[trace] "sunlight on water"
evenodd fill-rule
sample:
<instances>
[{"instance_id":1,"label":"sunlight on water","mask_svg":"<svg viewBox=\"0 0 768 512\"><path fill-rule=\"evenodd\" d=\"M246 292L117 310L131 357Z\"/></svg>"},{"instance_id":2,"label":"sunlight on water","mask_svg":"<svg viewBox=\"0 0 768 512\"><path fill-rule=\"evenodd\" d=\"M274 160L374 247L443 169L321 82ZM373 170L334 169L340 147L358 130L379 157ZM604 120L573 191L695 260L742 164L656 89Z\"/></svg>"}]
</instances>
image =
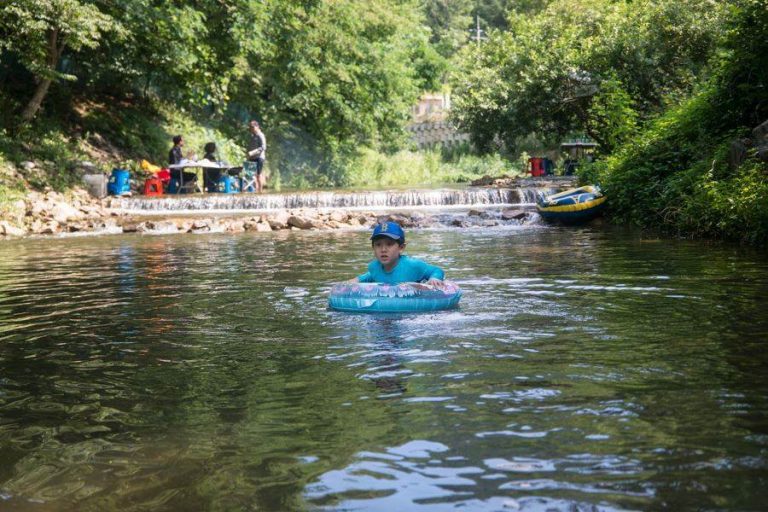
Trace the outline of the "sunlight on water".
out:
<instances>
[{"instance_id":1,"label":"sunlight on water","mask_svg":"<svg viewBox=\"0 0 768 512\"><path fill-rule=\"evenodd\" d=\"M409 233L409 253L443 267L465 292L459 309L437 313L375 316L334 312L326 308L330 284L358 275L371 257L366 232L332 232L25 240L0 246L0 510L40 511L123 510L295 510L436 511L706 509L760 509L768 460L768 354L768 259L761 253L679 241L645 240L617 230L519 226L469 230L436 228Z\"/></svg>"}]
</instances>

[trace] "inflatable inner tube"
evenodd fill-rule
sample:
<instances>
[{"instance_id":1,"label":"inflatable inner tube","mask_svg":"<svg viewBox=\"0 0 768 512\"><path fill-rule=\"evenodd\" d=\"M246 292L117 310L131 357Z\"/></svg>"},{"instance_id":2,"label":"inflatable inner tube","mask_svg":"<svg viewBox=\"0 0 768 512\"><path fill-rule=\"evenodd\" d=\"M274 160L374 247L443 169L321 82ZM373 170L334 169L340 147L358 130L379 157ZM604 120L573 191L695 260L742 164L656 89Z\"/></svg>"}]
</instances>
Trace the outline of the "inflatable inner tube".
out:
<instances>
[{"instance_id":1,"label":"inflatable inner tube","mask_svg":"<svg viewBox=\"0 0 768 512\"><path fill-rule=\"evenodd\" d=\"M442 310L457 307L462 293L458 285L446 280L443 290L425 284L415 283L404 283L396 285L391 285L376 283L340 283L333 286L330 293L329 302L329 307L335 310L353 312L369 312L398 313Z\"/></svg>"}]
</instances>

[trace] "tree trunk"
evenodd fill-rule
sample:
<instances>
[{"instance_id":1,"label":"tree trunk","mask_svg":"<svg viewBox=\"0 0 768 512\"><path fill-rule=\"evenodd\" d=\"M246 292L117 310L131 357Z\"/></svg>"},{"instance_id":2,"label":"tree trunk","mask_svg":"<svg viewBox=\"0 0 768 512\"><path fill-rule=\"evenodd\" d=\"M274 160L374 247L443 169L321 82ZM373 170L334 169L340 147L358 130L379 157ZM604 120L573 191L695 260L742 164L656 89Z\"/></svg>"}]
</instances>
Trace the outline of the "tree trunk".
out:
<instances>
[{"instance_id":1,"label":"tree trunk","mask_svg":"<svg viewBox=\"0 0 768 512\"><path fill-rule=\"evenodd\" d=\"M51 79L41 79L38 84L33 96L26 106L21 115L22 122L27 123L33 119L39 109L52 81Z\"/></svg>"},{"instance_id":2,"label":"tree trunk","mask_svg":"<svg viewBox=\"0 0 768 512\"><path fill-rule=\"evenodd\" d=\"M45 78L39 78L38 84L33 96L24 109L21 115L21 119L22 123L27 123L32 120L38 111L45 97L52 82L51 76L55 71L64 48L64 43L58 45L58 28L53 28L48 35L48 45L47 66L50 71L49 77Z\"/></svg>"}]
</instances>

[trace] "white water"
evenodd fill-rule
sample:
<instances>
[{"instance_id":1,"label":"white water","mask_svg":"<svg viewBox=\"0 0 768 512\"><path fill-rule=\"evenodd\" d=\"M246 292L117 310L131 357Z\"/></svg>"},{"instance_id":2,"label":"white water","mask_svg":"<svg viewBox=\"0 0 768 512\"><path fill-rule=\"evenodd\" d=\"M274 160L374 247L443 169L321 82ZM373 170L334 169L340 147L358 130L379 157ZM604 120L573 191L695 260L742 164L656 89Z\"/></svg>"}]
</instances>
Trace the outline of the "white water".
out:
<instances>
[{"instance_id":1,"label":"white water","mask_svg":"<svg viewBox=\"0 0 768 512\"><path fill-rule=\"evenodd\" d=\"M350 192L320 191L295 193L245 194L221 194L179 195L147 198L143 197L116 199L113 205L126 211L140 213L223 211L234 212L308 208L386 209L401 208L458 208L492 206L530 206L534 204L538 188L479 188L477 189L443 189L431 190Z\"/></svg>"}]
</instances>

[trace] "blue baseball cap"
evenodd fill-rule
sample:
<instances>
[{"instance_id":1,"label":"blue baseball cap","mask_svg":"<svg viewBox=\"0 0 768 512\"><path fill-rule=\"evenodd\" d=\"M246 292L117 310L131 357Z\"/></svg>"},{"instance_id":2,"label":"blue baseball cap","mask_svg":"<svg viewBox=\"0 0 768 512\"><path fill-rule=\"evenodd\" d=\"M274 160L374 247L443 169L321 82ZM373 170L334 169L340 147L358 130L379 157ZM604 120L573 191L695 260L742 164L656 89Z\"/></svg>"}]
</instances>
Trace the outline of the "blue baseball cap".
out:
<instances>
[{"instance_id":1,"label":"blue baseball cap","mask_svg":"<svg viewBox=\"0 0 768 512\"><path fill-rule=\"evenodd\" d=\"M370 238L372 240L382 236L391 238L398 241L402 244L405 243L405 233L398 223L391 222L383 222L376 225Z\"/></svg>"}]
</instances>

